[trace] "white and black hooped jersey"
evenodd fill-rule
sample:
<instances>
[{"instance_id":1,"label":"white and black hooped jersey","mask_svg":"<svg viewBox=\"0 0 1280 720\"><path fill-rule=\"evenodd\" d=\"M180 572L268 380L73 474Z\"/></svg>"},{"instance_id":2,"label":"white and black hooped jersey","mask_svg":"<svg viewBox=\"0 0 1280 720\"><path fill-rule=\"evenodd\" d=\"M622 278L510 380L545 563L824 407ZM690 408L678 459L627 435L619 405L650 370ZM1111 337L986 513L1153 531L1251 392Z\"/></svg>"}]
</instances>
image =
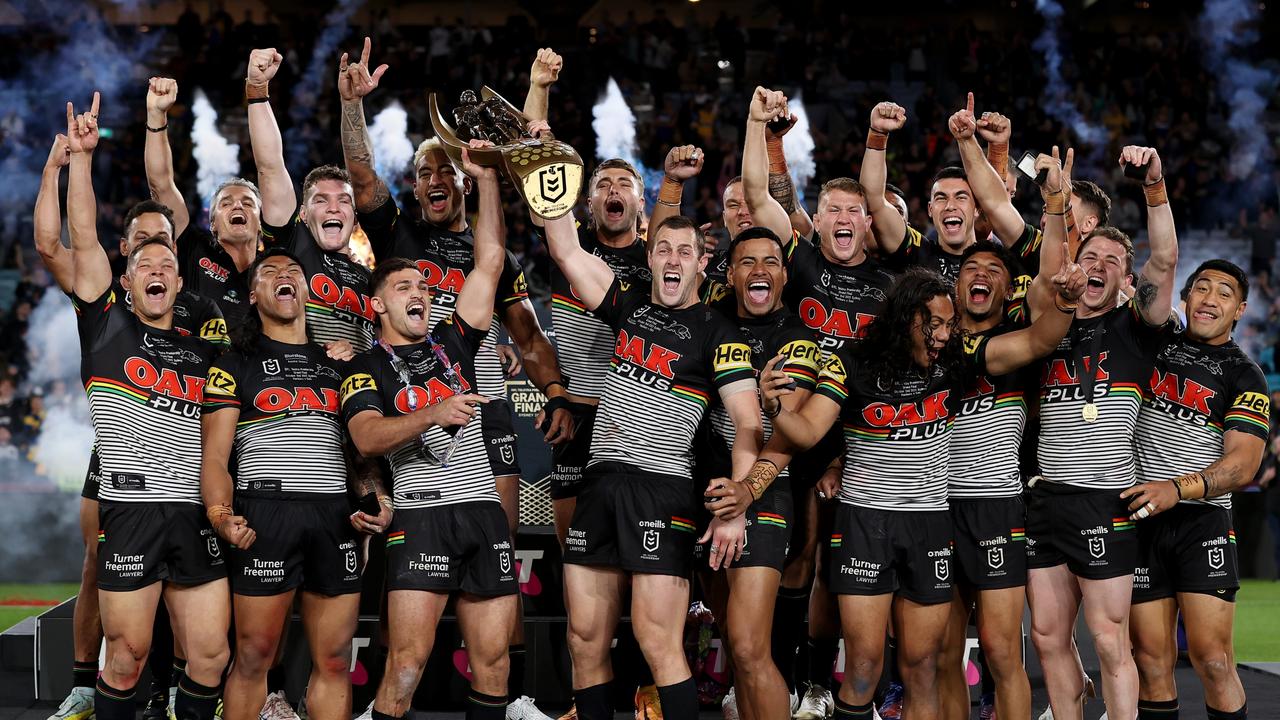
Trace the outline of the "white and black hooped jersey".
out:
<instances>
[{"instance_id":1,"label":"white and black hooped jersey","mask_svg":"<svg viewBox=\"0 0 1280 720\"><path fill-rule=\"evenodd\" d=\"M1143 400L1135 433L1139 482L1167 480L1189 473L1201 471L1222 458L1226 432L1241 432L1267 440L1269 432L1270 404L1266 380L1260 368L1232 340L1220 346L1200 343L1179 334L1159 351L1148 382L1143 387ZM1221 507L1231 508L1230 493L1205 501Z\"/></svg>"},{"instance_id":2,"label":"white and black hooped jersey","mask_svg":"<svg viewBox=\"0 0 1280 720\"><path fill-rule=\"evenodd\" d=\"M1022 485L1019 464L1019 453L1027 418L1026 394L1033 381L1027 372L1018 371L999 376L977 373L963 388L952 432L948 492L951 498L982 498L1015 497L1022 493ZM975 362L976 367L985 367L989 339L1017 329L1006 322L989 331L965 336L964 350Z\"/></svg>"},{"instance_id":3,"label":"white and black hooped jersey","mask_svg":"<svg viewBox=\"0 0 1280 720\"><path fill-rule=\"evenodd\" d=\"M336 362L328 358L323 350L314 344L298 345L282 343L263 336L257 340L257 351L248 357L233 349L215 361L208 374L203 407L205 414L231 408L239 411L230 463L236 492L343 494L346 490L347 470L344 451L344 432L339 417L339 389L343 379Z\"/></svg>"},{"instance_id":4,"label":"white and black hooped jersey","mask_svg":"<svg viewBox=\"0 0 1280 720\"><path fill-rule=\"evenodd\" d=\"M129 310L110 288L92 302L73 296L82 351L81 376L87 392L101 469L100 500L118 502L175 502L200 503L201 405L207 369L217 351L213 344L194 336L147 326Z\"/></svg>"},{"instance_id":5,"label":"white and black hooped jersey","mask_svg":"<svg viewBox=\"0 0 1280 720\"><path fill-rule=\"evenodd\" d=\"M341 391L342 415L348 424L356 415L369 410L384 416L401 416L434 405L460 392L475 393L475 357L486 337L453 314L435 326L426 342L392 348L398 360L394 362L381 344L351 360ZM387 456L391 467L394 502L397 509L431 507L478 501L499 501L481 429L482 406L462 429L430 427L422 438L414 438ZM433 337L452 368L452 379L432 344ZM408 385L397 370L397 364L407 373ZM463 434L455 449L453 444L458 431Z\"/></svg>"},{"instance_id":6,"label":"white and black hooped jersey","mask_svg":"<svg viewBox=\"0 0 1280 720\"><path fill-rule=\"evenodd\" d=\"M648 294L628 291L626 282L616 277L595 314L616 329L613 356L595 421L589 465L604 462L625 463L649 472L691 479L693 439L714 392L740 381L755 384L750 347L730 321L701 303L676 311L651 302Z\"/></svg>"}]
</instances>

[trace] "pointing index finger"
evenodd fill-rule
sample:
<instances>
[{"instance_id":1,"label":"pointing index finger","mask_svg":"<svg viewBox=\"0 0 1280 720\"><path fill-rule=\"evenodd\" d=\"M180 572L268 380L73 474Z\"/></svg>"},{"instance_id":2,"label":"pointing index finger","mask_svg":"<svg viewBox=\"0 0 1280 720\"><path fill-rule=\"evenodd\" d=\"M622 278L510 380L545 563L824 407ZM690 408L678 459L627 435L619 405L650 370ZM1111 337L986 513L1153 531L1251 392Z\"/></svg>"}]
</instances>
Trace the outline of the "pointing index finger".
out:
<instances>
[{"instance_id":1,"label":"pointing index finger","mask_svg":"<svg viewBox=\"0 0 1280 720\"><path fill-rule=\"evenodd\" d=\"M368 64L371 51L371 38L367 36L364 39L360 60L361 64L366 65Z\"/></svg>"},{"instance_id":2,"label":"pointing index finger","mask_svg":"<svg viewBox=\"0 0 1280 720\"><path fill-rule=\"evenodd\" d=\"M99 114L100 100L100 94L97 90L94 93L90 113L95 117Z\"/></svg>"},{"instance_id":3,"label":"pointing index finger","mask_svg":"<svg viewBox=\"0 0 1280 720\"><path fill-rule=\"evenodd\" d=\"M972 115L974 111L974 95L971 91L967 93L967 104L966 109L969 114Z\"/></svg>"}]
</instances>

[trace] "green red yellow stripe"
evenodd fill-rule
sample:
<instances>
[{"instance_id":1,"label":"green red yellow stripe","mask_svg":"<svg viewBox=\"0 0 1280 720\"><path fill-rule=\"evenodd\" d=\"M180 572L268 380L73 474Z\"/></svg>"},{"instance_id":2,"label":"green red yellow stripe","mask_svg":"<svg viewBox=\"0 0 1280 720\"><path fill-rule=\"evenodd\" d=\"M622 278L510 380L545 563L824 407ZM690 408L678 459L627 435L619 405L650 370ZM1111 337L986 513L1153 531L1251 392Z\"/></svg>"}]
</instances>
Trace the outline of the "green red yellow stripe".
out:
<instances>
[{"instance_id":1,"label":"green red yellow stripe","mask_svg":"<svg viewBox=\"0 0 1280 720\"><path fill-rule=\"evenodd\" d=\"M766 512L759 512L756 517L758 522L765 524L783 528L787 527L787 523L785 518L779 514Z\"/></svg>"},{"instance_id":2,"label":"green red yellow stripe","mask_svg":"<svg viewBox=\"0 0 1280 720\"><path fill-rule=\"evenodd\" d=\"M1025 541L1026 539L1025 528L1012 528L1010 532L1011 540L1016 541Z\"/></svg>"},{"instance_id":3,"label":"green red yellow stripe","mask_svg":"<svg viewBox=\"0 0 1280 720\"><path fill-rule=\"evenodd\" d=\"M94 376L86 384L86 393L91 396L98 392L103 392L123 397L143 404L150 398L150 393L142 391L132 386L112 379Z\"/></svg>"},{"instance_id":4,"label":"green red yellow stripe","mask_svg":"<svg viewBox=\"0 0 1280 720\"><path fill-rule=\"evenodd\" d=\"M552 294L552 305L567 309L575 312L584 313L588 312L584 304L580 301L572 297L556 294Z\"/></svg>"},{"instance_id":5,"label":"green red yellow stripe","mask_svg":"<svg viewBox=\"0 0 1280 720\"><path fill-rule=\"evenodd\" d=\"M709 394L691 387L678 385L674 385L671 389L672 394L691 400L705 408L709 403Z\"/></svg>"},{"instance_id":6,"label":"green red yellow stripe","mask_svg":"<svg viewBox=\"0 0 1280 720\"><path fill-rule=\"evenodd\" d=\"M1112 519L1113 530L1118 531L1126 531L1135 529L1136 525L1135 522L1126 517L1117 517Z\"/></svg>"},{"instance_id":7,"label":"green red yellow stripe","mask_svg":"<svg viewBox=\"0 0 1280 720\"><path fill-rule=\"evenodd\" d=\"M406 539L406 531L397 531L388 534L386 540L386 547L403 544Z\"/></svg>"},{"instance_id":8,"label":"green red yellow stripe","mask_svg":"<svg viewBox=\"0 0 1280 720\"><path fill-rule=\"evenodd\" d=\"M696 527L693 521L687 518L676 516L671 516L671 524L674 530L675 529L691 533L696 531Z\"/></svg>"},{"instance_id":9,"label":"green red yellow stripe","mask_svg":"<svg viewBox=\"0 0 1280 720\"><path fill-rule=\"evenodd\" d=\"M1239 422L1254 426L1266 432L1270 431L1268 419L1257 413L1239 408L1233 408L1228 412L1224 418L1224 423Z\"/></svg>"},{"instance_id":10,"label":"green red yellow stripe","mask_svg":"<svg viewBox=\"0 0 1280 720\"><path fill-rule=\"evenodd\" d=\"M842 543L842 534L832 534L830 538L830 547L835 548L841 547Z\"/></svg>"}]
</instances>

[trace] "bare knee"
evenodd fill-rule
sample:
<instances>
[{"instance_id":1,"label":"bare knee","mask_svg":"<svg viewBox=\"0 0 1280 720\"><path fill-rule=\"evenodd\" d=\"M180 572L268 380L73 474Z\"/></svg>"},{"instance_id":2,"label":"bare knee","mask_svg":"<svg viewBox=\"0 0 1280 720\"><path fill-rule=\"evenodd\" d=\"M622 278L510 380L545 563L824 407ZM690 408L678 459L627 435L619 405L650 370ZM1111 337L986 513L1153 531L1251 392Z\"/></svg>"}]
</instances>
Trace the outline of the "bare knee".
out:
<instances>
[{"instance_id":1,"label":"bare knee","mask_svg":"<svg viewBox=\"0 0 1280 720\"><path fill-rule=\"evenodd\" d=\"M770 652L770 639L768 635L758 632L738 632L731 636L730 648L734 663L734 668L736 672L744 674L756 674L766 671L772 663Z\"/></svg>"},{"instance_id":2,"label":"bare knee","mask_svg":"<svg viewBox=\"0 0 1280 720\"><path fill-rule=\"evenodd\" d=\"M505 651L484 656L471 655L469 650L468 660L471 666L473 680L472 685L480 687L490 687L496 685L507 685L509 670L509 656Z\"/></svg>"},{"instance_id":3,"label":"bare knee","mask_svg":"<svg viewBox=\"0 0 1280 720\"><path fill-rule=\"evenodd\" d=\"M238 673L246 675L256 676L264 674L269 670L274 661L279 635L274 633L259 633L250 636L241 635L236 638L236 661L235 668Z\"/></svg>"},{"instance_id":4,"label":"bare knee","mask_svg":"<svg viewBox=\"0 0 1280 720\"><path fill-rule=\"evenodd\" d=\"M117 686L132 687L137 683L144 662L149 652L149 645L143 643L131 642L121 637L107 640L107 665L114 676Z\"/></svg>"},{"instance_id":5,"label":"bare knee","mask_svg":"<svg viewBox=\"0 0 1280 720\"><path fill-rule=\"evenodd\" d=\"M845 683L850 686L854 693L860 697L874 691L880 679L883 660L869 656L851 656L846 659L845 674Z\"/></svg>"},{"instance_id":6,"label":"bare knee","mask_svg":"<svg viewBox=\"0 0 1280 720\"><path fill-rule=\"evenodd\" d=\"M322 652L317 656L313 656L313 672L327 678L344 677L349 673L351 662L349 645L342 649L335 648L327 652Z\"/></svg>"},{"instance_id":7,"label":"bare knee","mask_svg":"<svg viewBox=\"0 0 1280 720\"><path fill-rule=\"evenodd\" d=\"M1206 686L1220 686L1230 682L1235 672L1233 655L1229 646L1215 645L1208 648L1193 648L1190 652L1192 661L1203 681Z\"/></svg>"},{"instance_id":8,"label":"bare knee","mask_svg":"<svg viewBox=\"0 0 1280 720\"><path fill-rule=\"evenodd\" d=\"M673 633L671 629L662 627L658 623L646 622L638 622L633 627L635 637L643 655L651 661L658 659L667 659L671 656L676 655L683 656L683 649L679 632Z\"/></svg>"},{"instance_id":9,"label":"bare knee","mask_svg":"<svg viewBox=\"0 0 1280 720\"><path fill-rule=\"evenodd\" d=\"M590 664L607 662L609 653L609 638L605 637L601 628L586 627L584 623L571 623L567 632L567 639L575 664Z\"/></svg>"},{"instance_id":10,"label":"bare knee","mask_svg":"<svg viewBox=\"0 0 1280 720\"><path fill-rule=\"evenodd\" d=\"M1105 626L1092 633L1095 648L1101 665L1105 668L1112 668L1121 664L1130 654L1129 638L1125 632L1122 623L1108 621Z\"/></svg>"},{"instance_id":11,"label":"bare knee","mask_svg":"<svg viewBox=\"0 0 1280 720\"><path fill-rule=\"evenodd\" d=\"M996 637L993 632L991 638L984 634L980 633L980 641L982 650L986 659L987 666L994 677L999 678L1021 670L1023 662L1021 645L1018 637Z\"/></svg>"}]
</instances>

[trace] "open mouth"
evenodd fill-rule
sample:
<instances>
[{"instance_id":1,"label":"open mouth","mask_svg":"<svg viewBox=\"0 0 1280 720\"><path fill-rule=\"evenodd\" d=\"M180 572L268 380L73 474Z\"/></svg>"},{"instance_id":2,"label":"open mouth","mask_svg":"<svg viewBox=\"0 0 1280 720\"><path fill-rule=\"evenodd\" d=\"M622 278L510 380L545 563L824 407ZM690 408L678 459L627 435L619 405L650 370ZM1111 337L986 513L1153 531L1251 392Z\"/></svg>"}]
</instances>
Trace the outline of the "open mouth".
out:
<instances>
[{"instance_id":1,"label":"open mouth","mask_svg":"<svg viewBox=\"0 0 1280 720\"><path fill-rule=\"evenodd\" d=\"M1086 289L1091 292L1096 291L1100 292L1105 289L1106 284L1105 280L1102 276L1090 275L1087 280Z\"/></svg>"},{"instance_id":2,"label":"open mouth","mask_svg":"<svg viewBox=\"0 0 1280 720\"><path fill-rule=\"evenodd\" d=\"M1195 319L1204 322L1211 322L1218 319L1218 315L1209 311L1201 309L1194 312L1192 316Z\"/></svg>"},{"instance_id":3,"label":"open mouth","mask_svg":"<svg viewBox=\"0 0 1280 720\"><path fill-rule=\"evenodd\" d=\"M236 211L231 214L228 220L230 225L247 225L247 217L244 213Z\"/></svg>"},{"instance_id":4,"label":"open mouth","mask_svg":"<svg viewBox=\"0 0 1280 720\"><path fill-rule=\"evenodd\" d=\"M673 293L679 288L681 280L680 274L676 272L664 272L662 279L664 292Z\"/></svg>"},{"instance_id":5,"label":"open mouth","mask_svg":"<svg viewBox=\"0 0 1280 720\"><path fill-rule=\"evenodd\" d=\"M279 285L275 288L274 295L277 300L295 300L297 297L297 290L291 283L284 283Z\"/></svg>"},{"instance_id":6,"label":"open mouth","mask_svg":"<svg viewBox=\"0 0 1280 720\"><path fill-rule=\"evenodd\" d=\"M158 299L163 297L167 291L167 287L163 282L157 281L153 281L146 286L145 293L148 298L154 299Z\"/></svg>"},{"instance_id":7,"label":"open mouth","mask_svg":"<svg viewBox=\"0 0 1280 720\"><path fill-rule=\"evenodd\" d=\"M424 303L416 301L409 303L406 307L406 314L409 319L415 321L424 320L426 311Z\"/></svg>"},{"instance_id":8,"label":"open mouth","mask_svg":"<svg viewBox=\"0 0 1280 720\"><path fill-rule=\"evenodd\" d=\"M321 228L324 233L328 235L336 235L340 234L343 228L344 224L341 220L336 218L334 219L330 219L323 222Z\"/></svg>"},{"instance_id":9,"label":"open mouth","mask_svg":"<svg viewBox=\"0 0 1280 720\"><path fill-rule=\"evenodd\" d=\"M970 285L969 292L969 300L977 304L985 303L990 298L991 292L990 286L981 282L975 282Z\"/></svg>"},{"instance_id":10,"label":"open mouth","mask_svg":"<svg viewBox=\"0 0 1280 720\"><path fill-rule=\"evenodd\" d=\"M852 229L845 228L843 229L837 229L832 236L837 246L844 248L852 247L854 234Z\"/></svg>"},{"instance_id":11,"label":"open mouth","mask_svg":"<svg viewBox=\"0 0 1280 720\"><path fill-rule=\"evenodd\" d=\"M946 231L952 233L956 233L960 231L963 225L963 219L958 216L947 216L942 219L942 224Z\"/></svg>"},{"instance_id":12,"label":"open mouth","mask_svg":"<svg viewBox=\"0 0 1280 720\"><path fill-rule=\"evenodd\" d=\"M749 283L747 287L747 298L752 304L759 305L766 303L769 298L771 287L767 281L755 281Z\"/></svg>"},{"instance_id":13,"label":"open mouth","mask_svg":"<svg viewBox=\"0 0 1280 720\"><path fill-rule=\"evenodd\" d=\"M620 199L612 198L605 201L604 207L606 218L611 221L618 221L622 219L626 208L624 203Z\"/></svg>"},{"instance_id":14,"label":"open mouth","mask_svg":"<svg viewBox=\"0 0 1280 720\"><path fill-rule=\"evenodd\" d=\"M740 231L747 229L753 226L753 223L750 217L746 217L748 218L742 219L738 222L737 226Z\"/></svg>"},{"instance_id":15,"label":"open mouth","mask_svg":"<svg viewBox=\"0 0 1280 720\"><path fill-rule=\"evenodd\" d=\"M443 212L447 207L449 196L448 191L438 189L429 191L427 195L430 210L434 212Z\"/></svg>"}]
</instances>

